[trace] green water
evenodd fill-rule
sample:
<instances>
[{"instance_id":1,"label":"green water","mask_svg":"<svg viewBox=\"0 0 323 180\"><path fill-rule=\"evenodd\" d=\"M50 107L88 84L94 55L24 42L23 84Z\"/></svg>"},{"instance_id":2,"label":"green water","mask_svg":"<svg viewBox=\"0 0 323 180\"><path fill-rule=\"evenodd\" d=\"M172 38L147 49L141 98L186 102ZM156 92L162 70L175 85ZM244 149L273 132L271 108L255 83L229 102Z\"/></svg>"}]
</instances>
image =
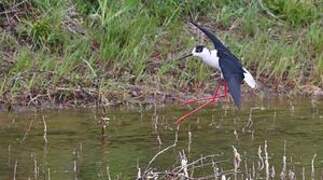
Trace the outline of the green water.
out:
<instances>
[{"instance_id":1,"label":"green water","mask_svg":"<svg viewBox=\"0 0 323 180\"><path fill-rule=\"evenodd\" d=\"M95 110L75 110L34 112L0 113L0 179L28 179L96 179L108 179L109 172L112 179L135 179L137 175L137 165L143 169L157 152L174 143L176 128L174 123L177 117L189 109L188 107L173 106L169 107L121 108L108 110L109 123L106 129L106 135L102 138ZM282 99L268 102L261 101L246 103L240 112L230 109L225 110L220 107L211 107L196 114L185 121L178 131L178 141L176 147L169 150L159 156L151 165L156 171L170 169L178 164L178 153L184 149L189 161L198 159L201 155L220 154L216 160L223 161L223 168L232 168L232 144L240 152L242 159L256 160L258 147L267 140L270 159L269 163L275 166L277 180L281 169L282 158L284 151L284 141L286 145L286 151L288 167L296 172L297 177L301 175L301 169L305 166L305 175L310 177L311 162L313 155L318 154L315 160L316 176L320 176L323 165L323 103L307 99L293 100L294 101ZM252 107L263 108L253 110L251 118L253 123L251 127L246 127ZM44 143L44 132L43 115L47 126L47 134L48 144ZM189 142L189 131L192 135L191 140L190 151L188 150ZM194 175L198 176L199 172Z\"/></svg>"}]
</instances>

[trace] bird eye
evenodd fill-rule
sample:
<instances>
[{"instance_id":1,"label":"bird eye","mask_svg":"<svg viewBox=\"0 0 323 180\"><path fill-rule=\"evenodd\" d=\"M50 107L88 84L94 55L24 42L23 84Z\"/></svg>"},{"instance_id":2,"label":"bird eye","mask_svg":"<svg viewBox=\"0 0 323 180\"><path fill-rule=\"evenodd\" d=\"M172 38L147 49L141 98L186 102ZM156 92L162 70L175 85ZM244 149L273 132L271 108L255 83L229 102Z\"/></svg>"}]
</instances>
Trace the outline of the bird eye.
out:
<instances>
[{"instance_id":1,"label":"bird eye","mask_svg":"<svg viewBox=\"0 0 323 180\"><path fill-rule=\"evenodd\" d=\"M203 46L199 45L201 46L196 46L195 51L197 53L199 53L203 51L204 46Z\"/></svg>"}]
</instances>

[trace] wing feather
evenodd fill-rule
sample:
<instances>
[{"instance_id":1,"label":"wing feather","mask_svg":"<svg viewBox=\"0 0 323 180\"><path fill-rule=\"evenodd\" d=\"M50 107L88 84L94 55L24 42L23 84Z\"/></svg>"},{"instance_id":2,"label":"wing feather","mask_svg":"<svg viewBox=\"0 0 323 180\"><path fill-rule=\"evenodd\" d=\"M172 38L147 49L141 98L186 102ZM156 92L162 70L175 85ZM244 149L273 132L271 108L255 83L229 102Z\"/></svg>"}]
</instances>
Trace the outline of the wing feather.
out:
<instances>
[{"instance_id":1,"label":"wing feather","mask_svg":"<svg viewBox=\"0 0 323 180\"><path fill-rule=\"evenodd\" d=\"M241 92L240 88L241 82L241 78L238 76L232 76L226 81L228 85L229 91L233 99L236 106L240 109L241 99Z\"/></svg>"},{"instance_id":2,"label":"wing feather","mask_svg":"<svg viewBox=\"0 0 323 180\"><path fill-rule=\"evenodd\" d=\"M228 50L224 45L214 34L210 32L206 29L193 22L190 22L199 29L213 42L215 49L220 50Z\"/></svg>"}]
</instances>

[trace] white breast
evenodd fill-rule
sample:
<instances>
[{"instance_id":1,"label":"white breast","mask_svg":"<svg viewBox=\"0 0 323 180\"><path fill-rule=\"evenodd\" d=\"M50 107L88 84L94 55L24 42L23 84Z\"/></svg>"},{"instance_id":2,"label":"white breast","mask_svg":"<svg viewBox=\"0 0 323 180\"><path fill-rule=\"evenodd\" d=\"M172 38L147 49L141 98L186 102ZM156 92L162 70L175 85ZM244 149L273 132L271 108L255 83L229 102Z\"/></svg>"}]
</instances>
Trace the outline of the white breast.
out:
<instances>
[{"instance_id":1,"label":"white breast","mask_svg":"<svg viewBox=\"0 0 323 180\"><path fill-rule=\"evenodd\" d=\"M204 62L212 67L213 67L219 70L220 72L221 70L221 69L219 65L219 57L217 55L217 50L213 49L215 50L211 50L209 54L206 54L201 57L203 61Z\"/></svg>"}]
</instances>

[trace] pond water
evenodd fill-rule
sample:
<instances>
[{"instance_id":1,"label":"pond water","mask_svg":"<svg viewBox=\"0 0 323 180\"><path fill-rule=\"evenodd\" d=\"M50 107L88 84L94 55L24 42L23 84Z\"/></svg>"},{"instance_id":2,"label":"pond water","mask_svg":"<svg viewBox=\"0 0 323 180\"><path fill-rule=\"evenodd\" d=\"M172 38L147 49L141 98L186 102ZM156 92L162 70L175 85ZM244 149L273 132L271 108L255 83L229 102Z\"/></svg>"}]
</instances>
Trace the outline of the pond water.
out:
<instances>
[{"instance_id":1,"label":"pond water","mask_svg":"<svg viewBox=\"0 0 323 180\"><path fill-rule=\"evenodd\" d=\"M179 152L185 152L189 162L193 161L207 155L216 155L213 160L221 162L221 169L232 169L233 146L237 149L241 156L248 163L242 163L241 170L247 166L258 166L258 150L259 146L263 148L266 140L270 166L274 166L277 180L282 169L284 150L287 157L287 168L293 171L297 177L302 177L305 169L304 177L311 177L311 163L313 156L317 154L314 161L316 177L322 176L323 162L323 102L306 99L289 100L283 99L266 101L262 100L245 103L243 108L238 112L232 107L212 106L195 114L186 120L177 131L174 123L179 116L191 108L185 106L126 108L128 107L108 109L105 117L109 118L104 137L102 135L96 110L54 110L39 112L20 112L12 113L4 112L0 113L0 179L72 179L136 179L139 166L143 172L151 159L159 152L174 143L177 134L177 145L160 154L150 165L156 171L170 170L179 164ZM47 144L44 140L44 121L47 127ZM206 172L196 170L195 177L203 176Z\"/></svg>"}]
</instances>

